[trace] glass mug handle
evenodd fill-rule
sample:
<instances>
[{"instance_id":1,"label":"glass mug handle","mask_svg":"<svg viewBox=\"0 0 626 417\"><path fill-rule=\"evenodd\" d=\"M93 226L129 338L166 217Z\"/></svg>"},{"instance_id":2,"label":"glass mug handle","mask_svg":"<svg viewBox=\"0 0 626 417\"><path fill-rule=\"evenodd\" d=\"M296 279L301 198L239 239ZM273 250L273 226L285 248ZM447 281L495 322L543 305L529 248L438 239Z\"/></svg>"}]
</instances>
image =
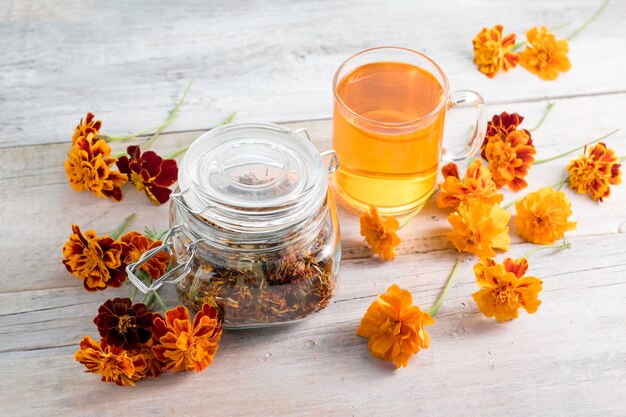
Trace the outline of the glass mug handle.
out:
<instances>
[{"instance_id":1,"label":"glass mug handle","mask_svg":"<svg viewBox=\"0 0 626 417\"><path fill-rule=\"evenodd\" d=\"M450 111L458 108L469 107L475 109L476 115L475 123L470 129L470 136L469 141L463 143L455 148L446 148L445 152L442 156L443 160L449 162L455 162L470 158L478 153L482 144L485 134L487 122L484 107L484 100L482 96L474 91L466 90L463 90L451 93L448 108Z\"/></svg>"}]
</instances>

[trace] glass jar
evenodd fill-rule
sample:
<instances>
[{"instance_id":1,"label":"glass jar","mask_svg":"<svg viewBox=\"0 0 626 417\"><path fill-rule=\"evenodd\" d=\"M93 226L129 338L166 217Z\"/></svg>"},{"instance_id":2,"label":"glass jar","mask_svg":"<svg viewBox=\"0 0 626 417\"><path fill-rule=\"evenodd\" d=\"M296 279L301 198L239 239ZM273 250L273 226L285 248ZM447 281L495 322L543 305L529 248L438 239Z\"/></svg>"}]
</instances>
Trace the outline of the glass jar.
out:
<instances>
[{"instance_id":1,"label":"glass jar","mask_svg":"<svg viewBox=\"0 0 626 417\"><path fill-rule=\"evenodd\" d=\"M273 124L249 123L227 125L208 131L193 142L179 166L178 189L171 195L170 212L170 229L164 237L162 246L146 252L138 262L127 267L129 279L144 293L158 289L165 282L175 283L181 303L196 313L204 302L216 306L226 328L243 328L290 323L303 319L327 306L336 287L341 252L338 220L334 203L328 187L328 174L334 172L339 165L333 150L320 154L310 142L305 130L295 131ZM138 267L161 251L168 251L172 259L169 271L148 287L134 274Z\"/></svg>"}]
</instances>

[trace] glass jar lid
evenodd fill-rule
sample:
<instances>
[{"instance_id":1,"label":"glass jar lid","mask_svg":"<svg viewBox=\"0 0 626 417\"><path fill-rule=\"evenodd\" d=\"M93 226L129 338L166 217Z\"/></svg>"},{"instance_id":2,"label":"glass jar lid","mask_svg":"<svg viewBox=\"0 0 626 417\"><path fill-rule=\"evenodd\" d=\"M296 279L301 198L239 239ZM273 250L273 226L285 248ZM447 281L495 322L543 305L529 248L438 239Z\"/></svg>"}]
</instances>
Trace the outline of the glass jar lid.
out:
<instances>
[{"instance_id":1,"label":"glass jar lid","mask_svg":"<svg viewBox=\"0 0 626 417\"><path fill-rule=\"evenodd\" d=\"M242 232L255 232L291 226L313 215L325 201L328 183L327 171L320 154L307 138L292 130L278 125L263 123L245 123L220 126L205 133L195 140L186 153L179 169L179 194L175 201L182 203L187 210L225 229Z\"/></svg>"}]
</instances>

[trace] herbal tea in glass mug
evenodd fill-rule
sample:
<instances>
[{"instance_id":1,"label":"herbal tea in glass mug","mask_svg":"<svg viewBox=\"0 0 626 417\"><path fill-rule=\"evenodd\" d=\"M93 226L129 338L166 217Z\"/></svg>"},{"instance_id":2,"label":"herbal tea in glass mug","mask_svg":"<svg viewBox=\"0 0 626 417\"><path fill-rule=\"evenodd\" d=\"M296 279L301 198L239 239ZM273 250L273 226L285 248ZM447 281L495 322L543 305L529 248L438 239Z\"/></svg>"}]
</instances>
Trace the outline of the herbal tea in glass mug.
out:
<instances>
[{"instance_id":1,"label":"herbal tea in glass mug","mask_svg":"<svg viewBox=\"0 0 626 417\"><path fill-rule=\"evenodd\" d=\"M438 168L442 155L447 160L460 160L475 155L483 139L486 122L483 110L483 97L472 91L449 92L448 80L439 66L427 56L409 49L394 47L380 47L363 51L351 57L338 68L333 81L334 103L333 128L333 146L342 165L334 175L333 184L342 201L359 210L365 210L373 204L384 214L402 214L418 208L431 194L436 184ZM447 111L463 104L474 106L476 115L475 123L469 128L470 137L455 145L447 144L443 152L444 122Z\"/></svg>"}]
</instances>

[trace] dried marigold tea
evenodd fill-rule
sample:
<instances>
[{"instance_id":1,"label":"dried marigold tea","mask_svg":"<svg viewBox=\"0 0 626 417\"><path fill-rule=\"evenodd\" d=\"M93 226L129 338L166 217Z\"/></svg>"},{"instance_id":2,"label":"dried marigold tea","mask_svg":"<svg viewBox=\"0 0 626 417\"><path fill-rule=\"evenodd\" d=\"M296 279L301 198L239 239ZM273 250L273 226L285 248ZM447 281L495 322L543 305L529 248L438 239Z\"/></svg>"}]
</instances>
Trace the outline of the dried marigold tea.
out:
<instances>
[{"instance_id":1,"label":"dried marigold tea","mask_svg":"<svg viewBox=\"0 0 626 417\"><path fill-rule=\"evenodd\" d=\"M195 313L205 303L215 306L222 317L224 327L253 327L295 322L327 307L336 288L340 256L339 229L334 202L328 190L328 173L335 171L337 161L332 151L326 155L331 158L329 168L311 143L299 133L276 125L264 124L240 124L225 126L205 133L192 144L180 166L178 192L173 194L170 210L171 229L164 241L163 249L169 251L173 260L172 268L161 281L175 282L181 302ZM141 265L130 265L130 272Z\"/></svg>"}]
</instances>

